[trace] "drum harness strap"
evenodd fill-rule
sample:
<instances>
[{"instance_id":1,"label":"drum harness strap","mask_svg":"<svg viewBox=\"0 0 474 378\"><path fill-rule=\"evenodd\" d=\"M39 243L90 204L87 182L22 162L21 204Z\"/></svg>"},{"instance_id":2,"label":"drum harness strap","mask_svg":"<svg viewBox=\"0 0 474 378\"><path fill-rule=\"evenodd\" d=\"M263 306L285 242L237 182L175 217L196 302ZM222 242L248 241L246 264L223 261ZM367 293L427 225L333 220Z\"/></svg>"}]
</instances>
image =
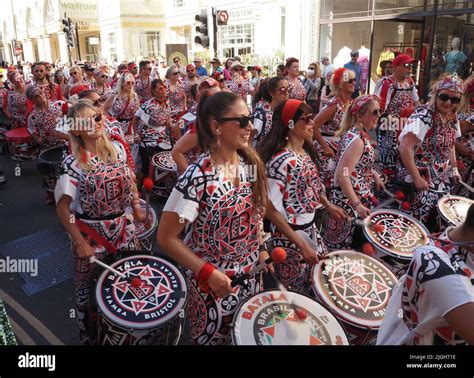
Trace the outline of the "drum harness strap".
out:
<instances>
[{"instance_id":1,"label":"drum harness strap","mask_svg":"<svg viewBox=\"0 0 474 378\"><path fill-rule=\"evenodd\" d=\"M106 250L108 255L112 254L116 254L117 250L117 248L101 235L93 228L89 226L84 222L77 218L76 217L75 221L80 231L84 233L99 244L103 246Z\"/></svg>"}]
</instances>

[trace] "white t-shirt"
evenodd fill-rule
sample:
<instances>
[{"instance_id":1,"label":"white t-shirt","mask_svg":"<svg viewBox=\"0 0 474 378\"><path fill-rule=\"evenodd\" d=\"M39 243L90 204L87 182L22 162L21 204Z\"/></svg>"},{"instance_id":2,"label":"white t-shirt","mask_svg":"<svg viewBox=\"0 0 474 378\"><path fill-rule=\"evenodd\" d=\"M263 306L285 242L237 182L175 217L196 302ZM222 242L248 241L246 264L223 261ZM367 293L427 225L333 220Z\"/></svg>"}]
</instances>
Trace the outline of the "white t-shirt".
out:
<instances>
[{"instance_id":1,"label":"white t-shirt","mask_svg":"<svg viewBox=\"0 0 474 378\"><path fill-rule=\"evenodd\" d=\"M473 255L452 244L442 244L438 241L426 246L418 248L414 255L407 272L401 279L395 289L387 307L385 318L378 333L377 345L413 345L457 344L464 343L449 326L444 316L452 310L464 304L474 301L474 268ZM449 240L447 233L453 228L448 228L440 239Z\"/></svg>"}]
</instances>

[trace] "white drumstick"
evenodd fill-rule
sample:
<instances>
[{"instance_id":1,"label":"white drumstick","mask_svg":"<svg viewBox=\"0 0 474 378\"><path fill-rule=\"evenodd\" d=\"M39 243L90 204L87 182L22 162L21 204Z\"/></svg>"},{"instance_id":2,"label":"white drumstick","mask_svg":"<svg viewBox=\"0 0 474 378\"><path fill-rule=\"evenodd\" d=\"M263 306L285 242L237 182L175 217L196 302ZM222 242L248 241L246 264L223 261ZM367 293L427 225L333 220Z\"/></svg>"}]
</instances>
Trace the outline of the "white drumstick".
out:
<instances>
[{"instance_id":1,"label":"white drumstick","mask_svg":"<svg viewBox=\"0 0 474 378\"><path fill-rule=\"evenodd\" d=\"M472 192L474 192L474 188L469 185L463 181L461 180L459 180L459 184L460 183L465 187Z\"/></svg>"},{"instance_id":2,"label":"white drumstick","mask_svg":"<svg viewBox=\"0 0 474 378\"><path fill-rule=\"evenodd\" d=\"M115 274L123 278L124 279L128 280L126 276L122 273L118 271L112 267L103 262L99 260L94 256L91 256L89 262L91 263L95 263L110 271Z\"/></svg>"}]
</instances>

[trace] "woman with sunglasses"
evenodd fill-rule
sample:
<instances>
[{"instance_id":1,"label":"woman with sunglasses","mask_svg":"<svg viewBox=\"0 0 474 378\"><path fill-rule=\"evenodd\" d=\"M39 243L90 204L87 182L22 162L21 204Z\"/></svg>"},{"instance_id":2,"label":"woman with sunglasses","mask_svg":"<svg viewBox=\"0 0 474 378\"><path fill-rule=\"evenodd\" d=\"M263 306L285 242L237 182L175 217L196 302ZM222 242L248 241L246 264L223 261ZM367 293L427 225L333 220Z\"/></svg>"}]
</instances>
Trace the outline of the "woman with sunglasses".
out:
<instances>
[{"instance_id":1,"label":"woman with sunglasses","mask_svg":"<svg viewBox=\"0 0 474 378\"><path fill-rule=\"evenodd\" d=\"M189 297L187 308L191 338L194 344L230 344L229 326L240 303L260 290L259 275L249 277L246 283L232 288L230 276L249 271L269 255L266 251L260 252L262 219L267 202L267 185L264 165L250 145L251 124L247 104L238 96L232 93L222 92L201 100L198 109L198 133L200 145L205 152L195 164L190 165L178 181L164 208L157 235L158 243L173 259L186 268ZM273 218L281 217L277 223L294 236L293 240L312 253L311 249L286 223L277 211ZM183 242L179 236L186 227L187 234ZM313 252L313 262L318 260Z\"/></svg>"},{"instance_id":2,"label":"woman with sunglasses","mask_svg":"<svg viewBox=\"0 0 474 378\"><path fill-rule=\"evenodd\" d=\"M229 58L225 63L223 71L224 75L226 81L231 81L232 79L232 72L231 67L234 61L232 58Z\"/></svg>"},{"instance_id":3,"label":"woman with sunglasses","mask_svg":"<svg viewBox=\"0 0 474 378\"><path fill-rule=\"evenodd\" d=\"M323 257L328 251L316 227L315 222L318 209L324 206L329 213L336 218L345 219L345 214L341 209L329 203L325 196L325 190L319 175L317 152L312 144L313 128L313 117L311 107L302 101L291 99L282 102L275 109L273 117L273 127L260 146L258 151L267 168L269 199L267 206L281 215L292 230L302 232L314 242L316 248L308 255L305 250L299 251L292 241L276 228L270 212L269 220L271 221L272 247L283 247L286 251L287 259L285 263L276 266L284 285L294 291L307 295L310 287L310 272L316 256Z\"/></svg>"},{"instance_id":4,"label":"woman with sunglasses","mask_svg":"<svg viewBox=\"0 0 474 378\"><path fill-rule=\"evenodd\" d=\"M69 109L68 118L72 120L69 133L72 153L63 162L62 173L55 188L55 196L59 220L69 234L72 242L72 250L74 257L74 276L76 305L80 334L80 339L83 344L93 344L97 342L97 315L90 305L90 300L94 266L90 261L91 256L103 261L107 255L122 251L137 249L134 220L144 222L145 218L141 209L133 171L133 159L126 143L117 140L111 141L105 133L102 115L87 101L80 101ZM133 206L133 215L124 211L129 206ZM115 184L111 194L110 183Z\"/></svg>"},{"instance_id":5,"label":"woman with sunglasses","mask_svg":"<svg viewBox=\"0 0 474 378\"><path fill-rule=\"evenodd\" d=\"M83 72L81 68L78 66L73 66L70 70L69 72L70 76L68 83L69 91L68 90L68 95L69 97L69 92L71 88L77 85L84 84Z\"/></svg>"},{"instance_id":6,"label":"woman with sunglasses","mask_svg":"<svg viewBox=\"0 0 474 378\"><path fill-rule=\"evenodd\" d=\"M68 98L68 93L69 87L67 82L67 78L62 70L57 70L54 75L54 79L53 79L55 84L59 85L63 98L66 99Z\"/></svg>"},{"instance_id":7,"label":"woman with sunglasses","mask_svg":"<svg viewBox=\"0 0 474 378\"><path fill-rule=\"evenodd\" d=\"M179 175L182 175L189 165L197 161L202 152L199 147L199 143L197 129L196 120L188 124L188 129L182 137L178 139L172 150L172 156L176 163ZM209 97L221 91L217 82L213 79L204 79L197 88L196 100L198 103L201 99Z\"/></svg>"},{"instance_id":8,"label":"woman with sunglasses","mask_svg":"<svg viewBox=\"0 0 474 378\"><path fill-rule=\"evenodd\" d=\"M295 58L289 58L286 62L285 66L287 71L287 77L289 85L289 98L304 101L306 97L306 90L303 84L299 78L300 74L299 60Z\"/></svg>"},{"instance_id":9,"label":"woman with sunglasses","mask_svg":"<svg viewBox=\"0 0 474 378\"><path fill-rule=\"evenodd\" d=\"M217 71L212 74L212 79L216 80L219 84L220 91L225 92L230 92L230 90L228 89L224 75L221 71Z\"/></svg>"},{"instance_id":10,"label":"woman with sunglasses","mask_svg":"<svg viewBox=\"0 0 474 378\"><path fill-rule=\"evenodd\" d=\"M65 141L69 141L69 135L56 131L56 127L63 116L67 114L68 110L68 105L65 101L61 101L50 102L42 89L36 86L31 86L26 90L26 95L29 101L31 101L34 107L28 118L28 131L32 134L39 146L41 153L47 149L59 146L65 146ZM54 190L58 176L54 175L48 176L43 176L43 188L47 193L46 204L54 204Z\"/></svg>"},{"instance_id":11,"label":"woman with sunglasses","mask_svg":"<svg viewBox=\"0 0 474 378\"><path fill-rule=\"evenodd\" d=\"M91 89L94 89L100 97L103 102L105 102L111 94L112 90L109 84L108 85L109 76L106 69L103 67L98 67L94 72L94 80Z\"/></svg>"},{"instance_id":12,"label":"woman with sunglasses","mask_svg":"<svg viewBox=\"0 0 474 378\"><path fill-rule=\"evenodd\" d=\"M331 86L334 97L321 110L314 120L314 132L315 146L321 157L321 176L325 185L329 188L329 183L331 172L334 167L335 161L334 159L339 137L335 137L341 127L341 123L345 112L351 101L351 97L355 90L355 72L344 68L337 68L334 72L331 78Z\"/></svg>"},{"instance_id":13,"label":"woman with sunglasses","mask_svg":"<svg viewBox=\"0 0 474 378\"><path fill-rule=\"evenodd\" d=\"M186 93L184 88L180 80L178 68L175 65L167 69L166 76L166 80L165 84L166 88L166 93L169 103L171 113L171 117L176 120L182 115L184 114L187 108L186 105Z\"/></svg>"},{"instance_id":14,"label":"woman with sunglasses","mask_svg":"<svg viewBox=\"0 0 474 378\"><path fill-rule=\"evenodd\" d=\"M138 152L139 148L138 139L138 134L135 133L131 123L134 116L140 107L140 100L134 89L135 80L132 74L126 73L120 77L117 83L117 89L116 93L111 94L104 105L104 112L109 114L117 120L121 125L122 131L132 150L133 157L136 162L138 161Z\"/></svg>"},{"instance_id":15,"label":"woman with sunglasses","mask_svg":"<svg viewBox=\"0 0 474 378\"><path fill-rule=\"evenodd\" d=\"M6 96L4 98L3 105L3 109L5 114L11 123L13 128L26 127L28 114L27 113L27 107L26 86L22 75L16 72L10 76L13 89L8 91Z\"/></svg>"},{"instance_id":16,"label":"woman with sunglasses","mask_svg":"<svg viewBox=\"0 0 474 378\"><path fill-rule=\"evenodd\" d=\"M253 138L253 143L254 147L258 147L270 132L272 128L273 116L274 109L281 103L289 99L288 87L289 89L288 78L278 76L270 79L262 84L259 91L256 96L257 97L261 96L263 100L257 103L253 116L253 123L254 127Z\"/></svg>"},{"instance_id":17,"label":"woman with sunglasses","mask_svg":"<svg viewBox=\"0 0 474 378\"><path fill-rule=\"evenodd\" d=\"M198 79L196 75L196 67L192 64L188 64L186 67L186 76L183 80L183 87L185 91L186 95L186 100L187 110L194 113L197 106L197 102L193 97L191 91L191 86L199 84Z\"/></svg>"},{"instance_id":18,"label":"woman with sunglasses","mask_svg":"<svg viewBox=\"0 0 474 378\"><path fill-rule=\"evenodd\" d=\"M433 87L429 103L415 108L399 137L400 144L399 151L401 159L397 166L397 181L414 184L416 192L410 202L411 208L407 212L426 225L433 232L439 223L438 214L436 210L439 199L449 193L452 188L450 179L453 178L456 184L460 177L456 162L455 147L455 140L461 136L460 126L456 113L460 105L463 90L462 81L456 76L447 75L437 81Z\"/></svg>"},{"instance_id":19,"label":"woman with sunglasses","mask_svg":"<svg viewBox=\"0 0 474 378\"><path fill-rule=\"evenodd\" d=\"M232 76L232 80L228 82L228 88L230 92L235 94L239 96L247 103L247 95L255 95L255 88L251 85L249 80L244 75L244 66L238 61L234 61L231 67Z\"/></svg>"},{"instance_id":20,"label":"woman with sunglasses","mask_svg":"<svg viewBox=\"0 0 474 378\"><path fill-rule=\"evenodd\" d=\"M329 200L344 209L351 218L363 219L370 213L370 209L378 202L374 194L374 189L383 189L383 183L378 173L374 171L375 151L370 141L369 132L375 129L380 113L379 101L378 97L371 95L362 95L354 100L347 109L341 124L341 129L337 134L340 138L334 167L331 173L331 181L329 189ZM327 246L332 249L346 249L356 245L360 240L355 240L356 227L353 223L330 216L324 223L323 236Z\"/></svg>"}]
</instances>

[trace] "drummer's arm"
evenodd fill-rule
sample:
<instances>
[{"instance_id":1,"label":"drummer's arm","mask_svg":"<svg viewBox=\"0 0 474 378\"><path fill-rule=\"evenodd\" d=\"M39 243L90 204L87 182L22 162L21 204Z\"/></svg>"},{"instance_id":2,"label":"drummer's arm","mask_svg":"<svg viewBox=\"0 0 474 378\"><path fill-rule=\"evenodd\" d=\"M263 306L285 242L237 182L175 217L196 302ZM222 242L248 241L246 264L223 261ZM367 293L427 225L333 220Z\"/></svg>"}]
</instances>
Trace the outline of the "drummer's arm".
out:
<instances>
[{"instance_id":1,"label":"drummer's arm","mask_svg":"<svg viewBox=\"0 0 474 378\"><path fill-rule=\"evenodd\" d=\"M415 146L419 143L419 139L414 134L410 132L410 133L406 134L400 142L399 146L399 150L400 156L405 168L406 168L412 178L414 182L418 181L422 178L418 169L415 162L414 152Z\"/></svg>"},{"instance_id":2,"label":"drummer's arm","mask_svg":"<svg viewBox=\"0 0 474 378\"><path fill-rule=\"evenodd\" d=\"M314 127L314 132L313 139L316 140L323 150L330 147L327 143L323 138L320 131L320 127L331 119L335 115L336 111L336 105L327 108L318 114L313 121Z\"/></svg>"},{"instance_id":3,"label":"drummer's arm","mask_svg":"<svg viewBox=\"0 0 474 378\"><path fill-rule=\"evenodd\" d=\"M462 305L448 312L443 318L448 322L450 326L455 332L458 335L470 345L474 345L474 326L471 319L474 319L474 302L470 302Z\"/></svg>"},{"instance_id":4,"label":"drummer's arm","mask_svg":"<svg viewBox=\"0 0 474 378\"><path fill-rule=\"evenodd\" d=\"M87 242L82 235L80 231L75 222L75 217L70 211L70 205L72 201L71 197L67 195L63 195L57 204L57 212L59 219L61 223L69 234L77 250L77 254L79 258L84 258L94 256L94 251Z\"/></svg>"},{"instance_id":5,"label":"drummer's arm","mask_svg":"<svg viewBox=\"0 0 474 378\"><path fill-rule=\"evenodd\" d=\"M197 134L187 133L181 137L176 143L172 149L171 154L177 166L180 175L184 173L189 164L185 156L187 152L198 146L198 138Z\"/></svg>"},{"instance_id":6,"label":"drummer's arm","mask_svg":"<svg viewBox=\"0 0 474 378\"><path fill-rule=\"evenodd\" d=\"M131 122L131 127L135 135L138 135L138 123L140 119L139 117L135 116L134 116Z\"/></svg>"},{"instance_id":7,"label":"drummer's arm","mask_svg":"<svg viewBox=\"0 0 474 378\"><path fill-rule=\"evenodd\" d=\"M103 110L104 108L104 113L108 113L108 112L112 106L114 98L115 98L115 94L111 94L107 99L104 105Z\"/></svg>"},{"instance_id":8,"label":"drummer's arm","mask_svg":"<svg viewBox=\"0 0 474 378\"><path fill-rule=\"evenodd\" d=\"M176 212L163 211L157 233L157 241L160 247L174 260L180 265L191 270L197 275L200 270L206 263L189 249L179 236L185 227L186 223ZM215 294L220 297L224 297L232 292L231 281L225 274L215 269L210 276L207 282Z\"/></svg>"},{"instance_id":9,"label":"drummer's arm","mask_svg":"<svg viewBox=\"0 0 474 378\"><path fill-rule=\"evenodd\" d=\"M363 153L364 146L362 140L358 138L349 146L342 156L338 163L335 175L341 189L348 200L351 204L358 202L359 200L352 186L351 182L350 177L355 168L356 165Z\"/></svg>"}]
</instances>

